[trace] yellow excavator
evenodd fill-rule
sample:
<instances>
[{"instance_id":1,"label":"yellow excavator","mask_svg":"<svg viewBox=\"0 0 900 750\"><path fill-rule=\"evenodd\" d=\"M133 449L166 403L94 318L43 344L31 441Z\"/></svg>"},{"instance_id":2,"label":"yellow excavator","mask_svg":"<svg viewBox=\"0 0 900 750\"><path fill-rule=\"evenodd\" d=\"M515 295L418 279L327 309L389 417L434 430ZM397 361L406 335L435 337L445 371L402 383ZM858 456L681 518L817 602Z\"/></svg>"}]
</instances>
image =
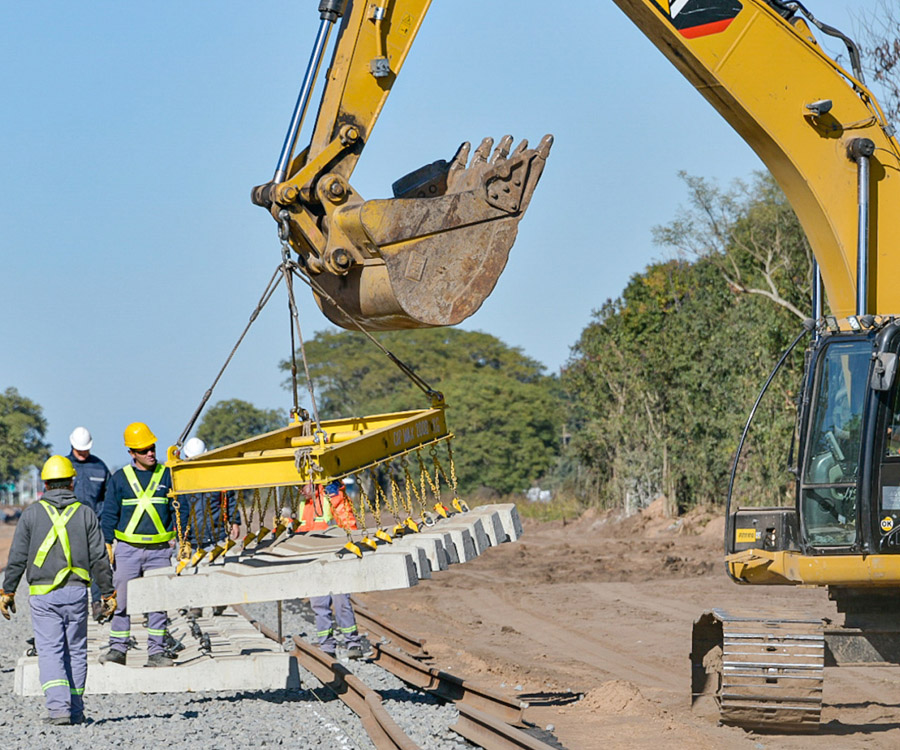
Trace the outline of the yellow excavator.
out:
<instances>
[{"instance_id":1,"label":"yellow excavator","mask_svg":"<svg viewBox=\"0 0 900 750\"><path fill-rule=\"evenodd\" d=\"M813 315L792 346L806 340L806 371L798 415L795 505L779 508L733 507L729 492L725 549L728 572L738 583L826 586L845 622L824 624L821 617L804 613L712 610L695 623L692 648L692 693L696 702L715 701L723 721L751 727L811 730L819 725L825 664L900 662L900 386L896 378L900 331L900 205L900 147L875 98L865 85L856 45L838 30L818 20L802 3L777 0L613 0L641 30L753 148L789 198L817 259ZM553 138L546 136L535 149L504 136L495 147L488 138L472 152L465 143L450 161L436 161L394 182L392 199L364 200L348 182L428 9L428 0L321 0L319 27L298 99L272 179L252 190L252 201L269 210L325 315L338 325L370 331L453 325L474 313L496 285L549 153ZM333 30L337 32L309 145L298 151L297 141ZM834 36L846 45L850 71L824 52L814 34ZM822 286L831 314L823 315Z\"/></svg>"}]
</instances>

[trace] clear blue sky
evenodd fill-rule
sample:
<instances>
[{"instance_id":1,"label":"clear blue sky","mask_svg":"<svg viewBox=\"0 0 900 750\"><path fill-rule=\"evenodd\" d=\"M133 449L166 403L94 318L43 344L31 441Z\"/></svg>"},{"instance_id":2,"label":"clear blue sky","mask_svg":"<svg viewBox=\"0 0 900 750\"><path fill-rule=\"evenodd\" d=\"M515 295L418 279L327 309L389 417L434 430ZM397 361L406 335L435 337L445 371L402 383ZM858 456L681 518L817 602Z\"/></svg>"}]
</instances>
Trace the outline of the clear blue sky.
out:
<instances>
[{"instance_id":1,"label":"clear blue sky","mask_svg":"<svg viewBox=\"0 0 900 750\"><path fill-rule=\"evenodd\" d=\"M174 442L235 340L279 258L274 221L248 199L250 187L270 179L318 23L317 2L78 2L6 3L0 51L2 172L0 226L3 260L0 349L0 388L14 387L43 406L55 450L66 453L70 429L82 423L95 434L95 452L114 466L125 462L121 430L131 420L147 421L165 446ZM678 170L727 181L762 167L754 155L610 0L561 4L525 0L436 0L352 181L363 197L387 197L393 180L421 164L452 155L460 141L510 133L536 142L549 131L557 141L506 268L493 294L464 327L491 332L557 371L594 310L661 252L651 244L651 226L669 221L684 198ZM257 322L212 399L242 398L265 408L290 406L277 364L290 352L285 297L279 293ZM846 1L808 0L819 18L852 31ZM303 295L301 313L306 337L328 325L310 298ZM872 9L876 0L864 0L852 6Z\"/></svg>"}]
</instances>

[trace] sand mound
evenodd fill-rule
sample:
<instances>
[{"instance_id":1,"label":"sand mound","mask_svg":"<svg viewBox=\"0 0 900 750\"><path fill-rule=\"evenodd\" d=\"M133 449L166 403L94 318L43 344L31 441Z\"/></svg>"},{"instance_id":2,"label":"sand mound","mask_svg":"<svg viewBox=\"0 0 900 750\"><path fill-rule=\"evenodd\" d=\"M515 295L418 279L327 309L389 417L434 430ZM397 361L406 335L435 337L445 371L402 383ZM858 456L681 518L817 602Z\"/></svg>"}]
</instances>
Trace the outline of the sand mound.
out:
<instances>
[{"instance_id":1,"label":"sand mound","mask_svg":"<svg viewBox=\"0 0 900 750\"><path fill-rule=\"evenodd\" d=\"M636 685L630 682L620 680L606 681L598 687L590 690L582 700L581 705L589 710L608 714L630 714L645 713L651 705L642 694Z\"/></svg>"}]
</instances>

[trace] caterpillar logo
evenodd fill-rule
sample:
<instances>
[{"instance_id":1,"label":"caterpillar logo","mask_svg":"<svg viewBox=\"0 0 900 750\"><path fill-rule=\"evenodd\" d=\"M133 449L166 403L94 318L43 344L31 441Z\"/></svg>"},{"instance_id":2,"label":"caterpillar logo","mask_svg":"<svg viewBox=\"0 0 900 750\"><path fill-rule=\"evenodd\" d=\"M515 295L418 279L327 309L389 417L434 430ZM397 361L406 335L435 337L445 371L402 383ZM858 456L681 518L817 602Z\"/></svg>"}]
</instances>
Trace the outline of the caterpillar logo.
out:
<instances>
[{"instance_id":1,"label":"caterpillar logo","mask_svg":"<svg viewBox=\"0 0 900 750\"><path fill-rule=\"evenodd\" d=\"M738 0L651 0L655 5L667 16L676 30L683 36L690 39L723 32L742 9L742 3Z\"/></svg>"}]
</instances>

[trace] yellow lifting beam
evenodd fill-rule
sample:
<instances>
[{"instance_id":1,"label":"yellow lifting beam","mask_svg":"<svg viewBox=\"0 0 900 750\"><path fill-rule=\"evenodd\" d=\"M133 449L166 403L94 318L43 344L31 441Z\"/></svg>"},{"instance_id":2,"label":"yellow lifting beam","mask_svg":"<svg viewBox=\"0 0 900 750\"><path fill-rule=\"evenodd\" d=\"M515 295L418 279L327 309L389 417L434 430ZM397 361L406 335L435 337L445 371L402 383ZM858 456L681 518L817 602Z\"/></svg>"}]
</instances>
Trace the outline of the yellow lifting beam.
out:
<instances>
[{"instance_id":1,"label":"yellow lifting beam","mask_svg":"<svg viewBox=\"0 0 900 750\"><path fill-rule=\"evenodd\" d=\"M321 421L321 432L313 423L296 420L284 428L213 450L189 460L180 459L175 446L169 447L166 464L171 471L174 495L193 493L298 485L310 483L325 484L413 451L452 438L446 423L444 406L434 408L361 417Z\"/></svg>"}]
</instances>

